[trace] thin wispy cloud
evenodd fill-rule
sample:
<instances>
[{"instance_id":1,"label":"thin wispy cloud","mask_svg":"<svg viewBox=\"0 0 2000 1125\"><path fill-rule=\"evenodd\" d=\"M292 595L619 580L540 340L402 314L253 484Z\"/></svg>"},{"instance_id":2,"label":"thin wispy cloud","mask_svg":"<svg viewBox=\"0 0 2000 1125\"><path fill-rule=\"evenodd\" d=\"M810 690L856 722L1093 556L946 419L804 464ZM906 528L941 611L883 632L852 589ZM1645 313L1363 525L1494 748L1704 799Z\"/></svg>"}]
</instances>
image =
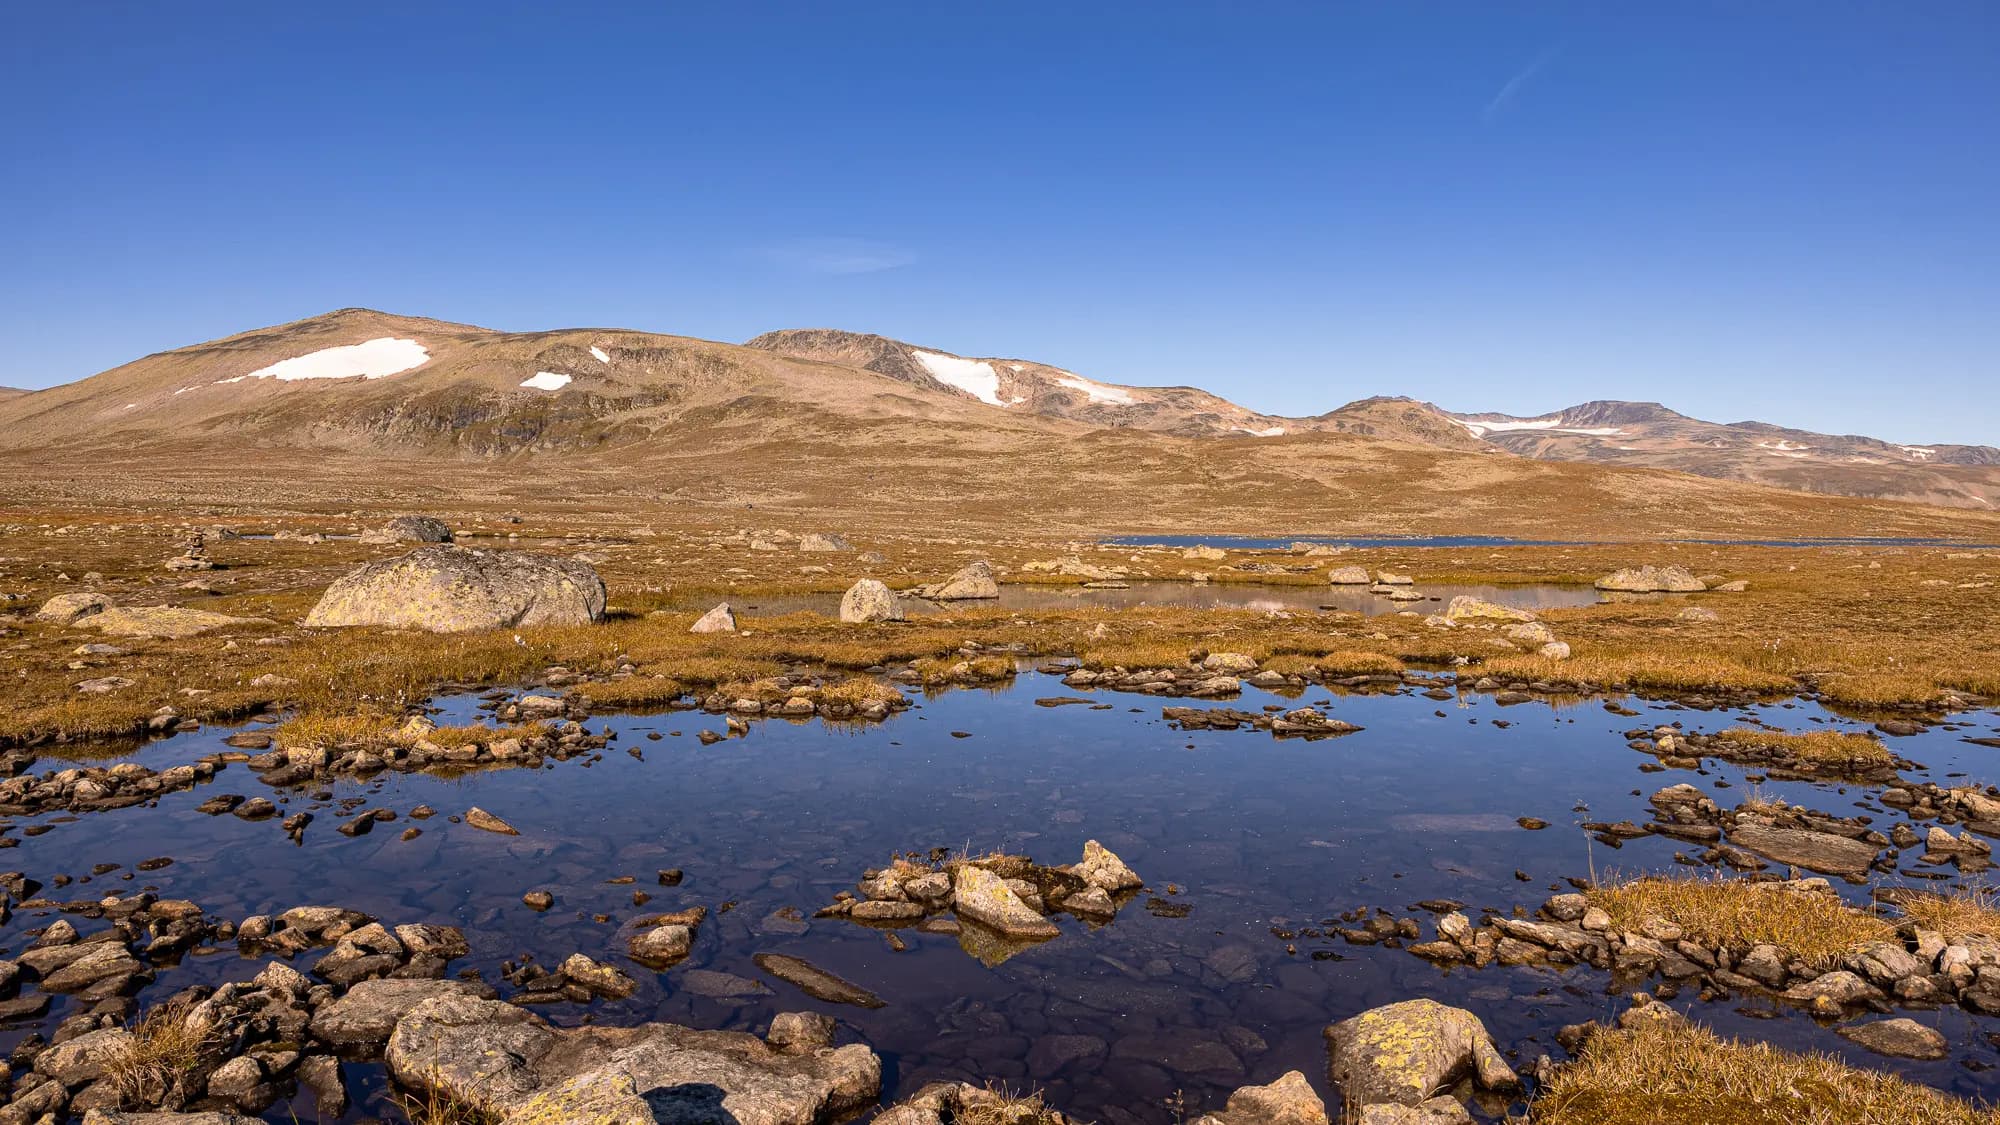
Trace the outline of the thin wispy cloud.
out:
<instances>
[{"instance_id":1,"label":"thin wispy cloud","mask_svg":"<svg viewBox=\"0 0 2000 1125\"><path fill-rule=\"evenodd\" d=\"M1561 53L1561 46L1548 47L1508 80L1485 106L1480 113L1481 121L1491 121L1511 103L1521 90Z\"/></svg>"},{"instance_id":2,"label":"thin wispy cloud","mask_svg":"<svg viewBox=\"0 0 2000 1125\"><path fill-rule=\"evenodd\" d=\"M759 255L781 268L796 272L826 275L846 275L879 272L909 265L917 260L915 253L903 247L871 240L839 237L818 237L791 240L763 248Z\"/></svg>"}]
</instances>

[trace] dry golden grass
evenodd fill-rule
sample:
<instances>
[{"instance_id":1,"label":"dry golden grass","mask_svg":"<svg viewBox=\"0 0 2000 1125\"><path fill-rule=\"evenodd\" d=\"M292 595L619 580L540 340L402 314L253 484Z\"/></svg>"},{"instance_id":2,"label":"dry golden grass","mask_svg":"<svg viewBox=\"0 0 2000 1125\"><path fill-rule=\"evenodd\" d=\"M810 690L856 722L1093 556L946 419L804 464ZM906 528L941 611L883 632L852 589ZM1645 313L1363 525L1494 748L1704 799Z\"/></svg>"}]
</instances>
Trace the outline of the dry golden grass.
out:
<instances>
[{"instance_id":1,"label":"dry golden grass","mask_svg":"<svg viewBox=\"0 0 2000 1125\"><path fill-rule=\"evenodd\" d=\"M1493 631L1425 629L1415 617L1152 608L1119 610L1081 605L1031 613L974 605L887 625L842 625L819 614L745 615L743 635L689 635L684 611L648 619L645 610L703 588L747 606L763 591L840 588L863 573L931 580L953 570L958 555L901 528L849 534L890 556L887 564L863 565L856 556L757 552L704 524L603 547L615 613L597 627L446 636L381 630L303 631L293 627L329 580L357 562L394 552L353 542L214 541L220 597L178 596L154 585L180 527L148 512L16 511L17 524L1 524L11 588L25 593L25 605L85 586L54 581L56 572L103 574L89 585L128 605L173 600L273 622L224 637L124 641L125 657L75 659L70 650L100 636L0 615L0 629L12 629L0 660L11 698L0 714L0 745L46 737L85 741L135 733L162 704L198 720L221 721L276 706L299 718L399 710L448 686L520 683L554 664L595 679L636 664L638 676L582 688L606 706L650 706L723 683L761 681L794 665L851 671L951 655L967 642L1020 645L1027 654L1079 654L1089 667L1182 667L1191 653L1230 651L1334 676L1444 667L1461 658L1474 675L1587 683L1610 691L1783 693L1812 685L1831 703L1861 709L1936 702L1945 690L2000 695L2000 611L1992 577L2000 556L1931 549L1612 546L1475 550L1387 548L1310 559L1318 568L1353 564L1416 574L1420 586L1441 581L1492 584L1586 579L1637 561L1673 562L1751 582L1747 593L1615 602L1541 614L1575 654L1561 663L1495 646ZM1165 550L1077 547L1011 539L1002 534L979 544L1011 578L1025 561L1078 552L1094 565L1127 567L1137 577L1171 577L1218 567ZM579 537L635 522L625 511L609 507L531 515L545 539L520 541L521 549L574 551ZM260 518L253 522L343 530L380 521L346 514ZM116 674L135 683L109 695L78 696L72 685L85 677ZM463 529L504 535L512 525L478 512L453 519ZM1259 559L1297 564L1309 557L1232 550L1223 566ZM1723 621L1681 622L1676 614L1689 603L1718 607ZM798 574L805 562L831 568L823 577ZM295 682L252 686L264 674Z\"/></svg>"},{"instance_id":2,"label":"dry golden grass","mask_svg":"<svg viewBox=\"0 0 2000 1125\"><path fill-rule=\"evenodd\" d=\"M2000 893L1984 887L1964 890L1950 895L1923 893L1901 896L1897 903L1906 917L1921 929L1939 931L1948 943L1973 934L2000 938Z\"/></svg>"},{"instance_id":3,"label":"dry golden grass","mask_svg":"<svg viewBox=\"0 0 2000 1125\"><path fill-rule=\"evenodd\" d=\"M597 707L615 709L657 707L666 705L688 694L688 686L680 680L663 676L639 675L620 679L579 685L575 690L590 699Z\"/></svg>"},{"instance_id":4,"label":"dry golden grass","mask_svg":"<svg viewBox=\"0 0 2000 1125\"><path fill-rule=\"evenodd\" d=\"M202 1092L187 1086L202 1064L220 1053L229 1040L229 1029L201 1005L170 1000L154 1007L132 1030L133 1037L127 1050L107 1063L106 1078L112 1082L127 1105L157 1105L176 1095L196 1096Z\"/></svg>"},{"instance_id":5,"label":"dry golden grass","mask_svg":"<svg viewBox=\"0 0 2000 1125\"><path fill-rule=\"evenodd\" d=\"M1040 1091L1016 1095L997 1085L990 1085L986 1090L965 1096L952 1119L952 1125L1068 1125L1069 1118L1046 1105Z\"/></svg>"},{"instance_id":6,"label":"dry golden grass","mask_svg":"<svg viewBox=\"0 0 2000 1125\"><path fill-rule=\"evenodd\" d=\"M1576 1060L1560 1068L1533 1105L1530 1119L1538 1125L1936 1125L1996 1125L2000 1114L1891 1074L1857 1068L1821 1054L1792 1054L1765 1044L1724 1039L1701 1027L1663 1022L1623 1033L1605 1032L1589 1038Z\"/></svg>"},{"instance_id":7,"label":"dry golden grass","mask_svg":"<svg viewBox=\"0 0 2000 1125\"><path fill-rule=\"evenodd\" d=\"M1591 903L1607 912L1617 928L1636 930L1650 917L1678 924L1690 939L1709 947L1724 946L1741 951L1766 942L1820 968L1837 963L1845 954L1869 942L1894 938L1894 927L1888 921L1848 906L1835 895L1777 888L1769 884L1717 876L1649 876L1629 881L1597 885L1584 893Z\"/></svg>"},{"instance_id":8,"label":"dry golden grass","mask_svg":"<svg viewBox=\"0 0 2000 1125\"><path fill-rule=\"evenodd\" d=\"M1833 766L1868 766L1889 764L1893 758L1881 740L1863 733L1821 730L1799 733L1790 733L1735 726L1720 732L1719 737L1738 744L1773 751L1790 759Z\"/></svg>"},{"instance_id":9,"label":"dry golden grass","mask_svg":"<svg viewBox=\"0 0 2000 1125\"><path fill-rule=\"evenodd\" d=\"M912 662L911 668L919 674L924 685L939 685L951 683L983 683L1007 679L1015 674L1015 663L1011 658L992 656L961 657L954 654L922 657Z\"/></svg>"}]
</instances>

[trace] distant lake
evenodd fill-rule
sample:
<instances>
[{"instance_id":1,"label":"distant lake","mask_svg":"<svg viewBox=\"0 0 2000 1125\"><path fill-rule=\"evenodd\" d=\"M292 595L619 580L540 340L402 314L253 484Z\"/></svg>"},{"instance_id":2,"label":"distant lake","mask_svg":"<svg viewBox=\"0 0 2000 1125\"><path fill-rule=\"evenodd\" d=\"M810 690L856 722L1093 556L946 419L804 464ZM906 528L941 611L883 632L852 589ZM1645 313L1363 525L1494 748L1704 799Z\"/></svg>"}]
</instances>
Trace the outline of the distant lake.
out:
<instances>
[{"instance_id":1,"label":"distant lake","mask_svg":"<svg viewBox=\"0 0 2000 1125\"><path fill-rule=\"evenodd\" d=\"M1180 548L1202 546L1240 550L1283 550L1296 543L1353 548L1401 548L1565 547L1607 545L1614 541L1570 540L1532 540L1493 536L1336 537L1305 535L1282 537L1260 537L1225 535L1132 535L1106 538L1100 541L1107 546ZM2000 544L1964 542L1938 538L1892 537L1763 539L1680 539L1667 542L1714 546L1791 547L1951 547L1965 549L1996 549Z\"/></svg>"}]
</instances>

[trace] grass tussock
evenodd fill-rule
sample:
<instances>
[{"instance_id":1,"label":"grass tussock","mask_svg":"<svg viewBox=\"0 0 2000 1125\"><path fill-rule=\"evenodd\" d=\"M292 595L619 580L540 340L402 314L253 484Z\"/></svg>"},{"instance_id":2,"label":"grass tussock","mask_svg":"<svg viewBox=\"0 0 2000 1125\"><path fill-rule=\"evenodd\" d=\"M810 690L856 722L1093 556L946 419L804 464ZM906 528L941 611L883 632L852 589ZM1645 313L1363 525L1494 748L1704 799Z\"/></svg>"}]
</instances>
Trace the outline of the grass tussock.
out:
<instances>
[{"instance_id":1,"label":"grass tussock","mask_svg":"<svg viewBox=\"0 0 2000 1125\"><path fill-rule=\"evenodd\" d=\"M1539 1125L1823 1125L1997 1125L1999 1113L1891 1074L1853 1067L1823 1054L1793 1054L1765 1044L1723 1039L1697 1026L1663 1022L1624 1033L1601 1033L1589 1039L1574 1062L1560 1068L1533 1105L1530 1120Z\"/></svg>"},{"instance_id":2,"label":"grass tussock","mask_svg":"<svg viewBox=\"0 0 2000 1125\"><path fill-rule=\"evenodd\" d=\"M993 656L960 657L954 654L919 658L910 665L925 685L939 685L953 683L989 683L1013 677L1017 668L1012 658Z\"/></svg>"},{"instance_id":3,"label":"grass tussock","mask_svg":"<svg viewBox=\"0 0 2000 1125\"><path fill-rule=\"evenodd\" d=\"M679 679L664 676L636 675L625 678L585 684L576 689L599 707L616 709L656 707L665 706L688 694L689 687Z\"/></svg>"},{"instance_id":4,"label":"grass tussock","mask_svg":"<svg viewBox=\"0 0 2000 1125\"><path fill-rule=\"evenodd\" d=\"M126 1105L159 1105L168 1100L200 1095L201 1091L188 1086L205 1062L212 1062L229 1041L229 1030L214 1014L213 1009L178 999L155 1006L133 1029L130 1047L107 1064L106 1076L114 1085Z\"/></svg>"},{"instance_id":5,"label":"grass tussock","mask_svg":"<svg viewBox=\"0 0 2000 1125\"><path fill-rule=\"evenodd\" d=\"M964 1096L951 1120L952 1125L1068 1125L1068 1119L1058 1111L1046 1105L1040 1092L1013 1094L998 1086L990 1086L986 1089Z\"/></svg>"},{"instance_id":6,"label":"grass tussock","mask_svg":"<svg viewBox=\"0 0 2000 1125\"><path fill-rule=\"evenodd\" d=\"M1887 765L1893 759L1881 740L1863 733L1822 730L1799 733L1790 733L1735 726L1720 732L1719 737L1740 745L1771 751L1790 759L1834 766L1851 765Z\"/></svg>"},{"instance_id":7,"label":"grass tussock","mask_svg":"<svg viewBox=\"0 0 2000 1125\"><path fill-rule=\"evenodd\" d=\"M1901 897L1897 901L1905 916L1919 928L1940 932L1948 943L1970 935L2000 937L2000 894L1988 887L1966 889L1949 895L1921 893Z\"/></svg>"},{"instance_id":8,"label":"grass tussock","mask_svg":"<svg viewBox=\"0 0 2000 1125\"><path fill-rule=\"evenodd\" d=\"M1743 950L1758 944L1770 944L1816 967L1834 965L1847 953L1869 942L1894 939L1894 927L1884 919L1846 905L1836 896L1727 877L1650 877L1596 886L1584 892L1591 904L1605 910L1617 928L1637 930L1648 918L1658 918L1679 925L1689 938L1701 944Z\"/></svg>"}]
</instances>

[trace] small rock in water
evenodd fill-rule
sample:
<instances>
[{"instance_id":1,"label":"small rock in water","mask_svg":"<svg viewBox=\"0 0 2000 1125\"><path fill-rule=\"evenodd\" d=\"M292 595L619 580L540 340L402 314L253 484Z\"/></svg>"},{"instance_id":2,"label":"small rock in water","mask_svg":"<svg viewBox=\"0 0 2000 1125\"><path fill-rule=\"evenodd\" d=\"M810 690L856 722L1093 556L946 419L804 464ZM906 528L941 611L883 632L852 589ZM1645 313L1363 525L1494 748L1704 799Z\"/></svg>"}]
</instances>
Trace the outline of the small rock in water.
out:
<instances>
[{"instance_id":1,"label":"small rock in water","mask_svg":"<svg viewBox=\"0 0 2000 1125\"><path fill-rule=\"evenodd\" d=\"M494 833L506 835L519 835L519 831L499 817L473 805L464 816L464 822L470 826Z\"/></svg>"}]
</instances>

